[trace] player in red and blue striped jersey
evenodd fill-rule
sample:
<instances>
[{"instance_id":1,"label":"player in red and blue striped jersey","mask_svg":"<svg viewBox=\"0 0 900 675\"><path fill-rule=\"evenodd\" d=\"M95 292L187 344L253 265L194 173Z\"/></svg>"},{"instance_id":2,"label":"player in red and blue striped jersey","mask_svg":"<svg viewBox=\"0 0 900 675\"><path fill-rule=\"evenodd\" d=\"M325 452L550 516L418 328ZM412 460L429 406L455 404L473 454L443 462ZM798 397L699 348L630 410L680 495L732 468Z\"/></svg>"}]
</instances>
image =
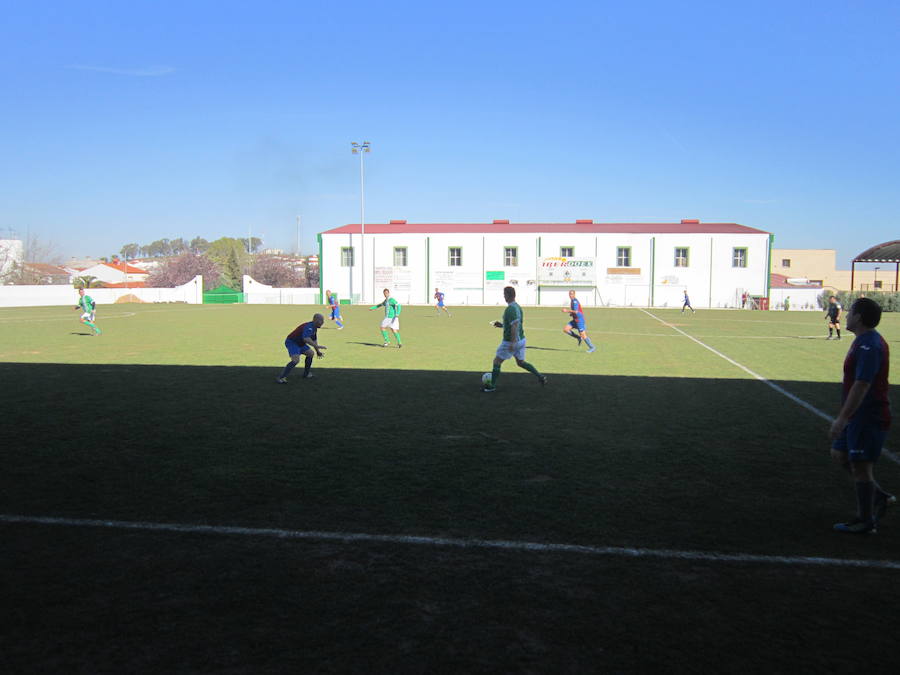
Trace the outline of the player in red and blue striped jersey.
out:
<instances>
[{"instance_id":1,"label":"player in red and blue striped jersey","mask_svg":"<svg viewBox=\"0 0 900 675\"><path fill-rule=\"evenodd\" d=\"M335 321L338 330L342 330L343 326L340 307L338 299L337 293L333 293L329 290L326 290L326 301L331 310L330 319L331 320Z\"/></svg>"},{"instance_id":2,"label":"player in red and blue striped jersey","mask_svg":"<svg viewBox=\"0 0 900 675\"><path fill-rule=\"evenodd\" d=\"M883 444L891 422L891 413L888 395L889 345L875 329L880 321L882 309L873 299L859 298L852 305L846 320L847 330L857 335L845 358L843 370L842 407L830 430L832 445L831 455L851 474L855 484L858 511L855 519L834 525L835 531L862 534L875 532L877 523L889 506L896 503L896 497L884 491L874 478L874 465L881 453Z\"/></svg>"},{"instance_id":3,"label":"player in red and blue striped jersey","mask_svg":"<svg viewBox=\"0 0 900 675\"><path fill-rule=\"evenodd\" d=\"M444 299L445 295L442 291L441 293L438 288L435 288L435 292L433 297L436 301L435 305L436 311L439 316L440 310L443 309L447 313L448 317L452 316L448 309L444 304Z\"/></svg>"},{"instance_id":4,"label":"player in red and blue striped jersey","mask_svg":"<svg viewBox=\"0 0 900 675\"><path fill-rule=\"evenodd\" d=\"M584 341L588 347L588 353L593 353L596 349L587 334L583 309L579 300L575 297L576 293L573 289L568 292L569 298L569 306L561 311L569 314L571 319L569 323L563 328L563 332L578 341L578 347Z\"/></svg>"},{"instance_id":5,"label":"player in red and blue striped jersey","mask_svg":"<svg viewBox=\"0 0 900 675\"><path fill-rule=\"evenodd\" d=\"M317 313L312 316L312 321L301 324L294 329L286 338L284 343L289 353L291 359L285 366L282 372L276 381L283 384L287 382L287 376L299 362L301 355L305 356L305 362L303 378L310 378L314 376L310 373L314 353L320 358L324 357L323 351L325 347L317 343L317 331L324 323L324 318L322 314Z\"/></svg>"}]
</instances>

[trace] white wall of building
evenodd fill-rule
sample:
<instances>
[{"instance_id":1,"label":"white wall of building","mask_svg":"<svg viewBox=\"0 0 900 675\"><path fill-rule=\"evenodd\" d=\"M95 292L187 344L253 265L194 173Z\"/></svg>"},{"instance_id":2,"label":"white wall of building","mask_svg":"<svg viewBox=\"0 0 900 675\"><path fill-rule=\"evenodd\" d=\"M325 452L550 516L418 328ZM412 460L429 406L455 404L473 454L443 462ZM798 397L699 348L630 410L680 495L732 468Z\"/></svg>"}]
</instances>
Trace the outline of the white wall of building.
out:
<instances>
[{"instance_id":1,"label":"white wall of building","mask_svg":"<svg viewBox=\"0 0 900 675\"><path fill-rule=\"evenodd\" d=\"M92 297L98 305L107 305L116 303L119 299L130 294L147 303L158 303L179 302L191 304L202 304L202 293L203 285L201 275L185 284L174 288L94 288L86 289L86 293ZM0 287L0 307L53 306L76 305L79 296L77 290L71 285L43 285L37 286L11 285Z\"/></svg>"},{"instance_id":2,"label":"white wall of building","mask_svg":"<svg viewBox=\"0 0 900 675\"><path fill-rule=\"evenodd\" d=\"M244 303L249 304L321 304L319 300L319 289L315 287L279 288L260 283L248 275L243 275L243 283Z\"/></svg>"},{"instance_id":3,"label":"white wall of building","mask_svg":"<svg viewBox=\"0 0 900 675\"><path fill-rule=\"evenodd\" d=\"M440 233L366 234L365 241L366 298L359 299L362 288L361 234L352 235L357 264L353 269L340 266L342 247L351 245L351 234L322 234L321 270L322 288L334 290L343 298L351 298L351 271L353 301L371 305L381 300L381 288L390 287L393 295L403 304L431 304L435 286L443 290L448 305L502 305L502 286L515 285L520 303L527 305L561 306L567 302L567 288L536 286L538 257L559 256L562 247L574 247L574 257L597 258L597 288L577 289L584 305L680 307L686 289L694 307L739 307L742 292L763 297L767 291L769 263L769 235L765 233L682 233L674 234L614 233L488 233L482 234L462 233ZM393 251L396 246L407 247L408 268L393 268ZM631 248L630 269L623 270L618 267L617 252L622 246ZM675 267L675 247L689 248L688 267ZM733 249L746 248L747 267L733 267ZM518 248L518 266L505 266L504 248ZM449 247L462 248L462 264L454 267L449 264ZM485 281L486 272L504 272L504 283Z\"/></svg>"}]
</instances>

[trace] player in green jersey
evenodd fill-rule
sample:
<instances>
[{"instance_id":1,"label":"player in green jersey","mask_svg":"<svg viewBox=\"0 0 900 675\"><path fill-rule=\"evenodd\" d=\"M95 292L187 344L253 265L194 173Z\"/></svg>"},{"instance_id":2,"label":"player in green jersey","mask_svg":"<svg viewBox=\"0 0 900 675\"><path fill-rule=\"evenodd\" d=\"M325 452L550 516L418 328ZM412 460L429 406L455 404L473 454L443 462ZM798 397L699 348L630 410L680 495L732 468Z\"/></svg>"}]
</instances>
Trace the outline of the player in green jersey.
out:
<instances>
[{"instance_id":1,"label":"player in green jersey","mask_svg":"<svg viewBox=\"0 0 900 675\"><path fill-rule=\"evenodd\" d=\"M503 315L503 321L492 321L493 326L503 329L503 340L497 349L493 365L491 383L482 387L485 393L494 392L500 375L500 371L503 361L514 357L518 366L528 371L537 377L542 386L547 383L547 377L543 375L531 364L525 361L526 343L523 322L523 313L521 307L515 302L516 292L512 286L506 286L504 290L504 298L508 305Z\"/></svg>"},{"instance_id":2,"label":"player in green jersey","mask_svg":"<svg viewBox=\"0 0 900 675\"><path fill-rule=\"evenodd\" d=\"M86 295L83 288L78 290L79 296L78 304L75 306L75 310L82 309L82 314L79 321L88 326L94 331L94 335L99 335L103 332L95 325L95 302L90 296Z\"/></svg>"},{"instance_id":3,"label":"player in green jersey","mask_svg":"<svg viewBox=\"0 0 900 675\"><path fill-rule=\"evenodd\" d=\"M384 307L385 314L381 324L381 331L384 341L382 346L387 347L390 343L388 329L393 333L396 339L398 348L402 347L400 331L399 316L401 312L401 305L394 298L390 297L390 289L383 289L384 301L369 308L369 312L380 307Z\"/></svg>"}]
</instances>

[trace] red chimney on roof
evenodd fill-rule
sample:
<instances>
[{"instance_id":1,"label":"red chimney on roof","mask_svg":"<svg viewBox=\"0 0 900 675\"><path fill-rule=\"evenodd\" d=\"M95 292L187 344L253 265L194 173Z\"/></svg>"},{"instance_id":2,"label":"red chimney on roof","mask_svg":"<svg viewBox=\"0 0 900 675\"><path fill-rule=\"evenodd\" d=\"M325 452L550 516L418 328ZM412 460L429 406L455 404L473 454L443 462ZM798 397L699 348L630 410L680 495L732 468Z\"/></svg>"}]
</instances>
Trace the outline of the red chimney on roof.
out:
<instances>
[{"instance_id":1,"label":"red chimney on roof","mask_svg":"<svg viewBox=\"0 0 900 675\"><path fill-rule=\"evenodd\" d=\"M578 224L593 224L593 220L591 219L576 219L575 223Z\"/></svg>"},{"instance_id":2,"label":"red chimney on roof","mask_svg":"<svg viewBox=\"0 0 900 675\"><path fill-rule=\"evenodd\" d=\"M695 224L700 224L700 220L698 219L682 219L680 224L686 225L690 224L697 225Z\"/></svg>"},{"instance_id":3,"label":"red chimney on roof","mask_svg":"<svg viewBox=\"0 0 900 675\"><path fill-rule=\"evenodd\" d=\"M393 220L393 219L389 221L389 224L394 225L403 225L407 224L407 220Z\"/></svg>"},{"instance_id":4,"label":"red chimney on roof","mask_svg":"<svg viewBox=\"0 0 900 675\"><path fill-rule=\"evenodd\" d=\"M493 224L510 224L510 221L507 219L496 219L492 220Z\"/></svg>"}]
</instances>

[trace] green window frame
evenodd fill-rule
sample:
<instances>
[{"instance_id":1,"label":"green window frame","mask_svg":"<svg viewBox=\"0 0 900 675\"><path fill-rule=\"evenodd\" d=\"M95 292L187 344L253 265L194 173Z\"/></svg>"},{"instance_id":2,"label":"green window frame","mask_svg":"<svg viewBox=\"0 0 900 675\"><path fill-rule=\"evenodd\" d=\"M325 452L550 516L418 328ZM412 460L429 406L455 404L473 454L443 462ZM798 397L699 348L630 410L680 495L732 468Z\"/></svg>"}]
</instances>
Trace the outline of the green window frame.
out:
<instances>
[{"instance_id":1,"label":"green window frame","mask_svg":"<svg viewBox=\"0 0 900 675\"><path fill-rule=\"evenodd\" d=\"M509 246L504 248L504 267L518 267L518 247Z\"/></svg>"},{"instance_id":2,"label":"green window frame","mask_svg":"<svg viewBox=\"0 0 900 675\"><path fill-rule=\"evenodd\" d=\"M355 254L354 247L341 247L341 259L340 263L341 267L351 267L355 266Z\"/></svg>"},{"instance_id":3,"label":"green window frame","mask_svg":"<svg viewBox=\"0 0 900 675\"><path fill-rule=\"evenodd\" d=\"M617 247L616 262L616 267L631 267L632 257L631 259L632 247Z\"/></svg>"},{"instance_id":4,"label":"green window frame","mask_svg":"<svg viewBox=\"0 0 900 675\"><path fill-rule=\"evenodd\" d=\"M574 257L574 253L575 249L574 246L560 246L560 257L567 258Z\"/></svg>"},{"instance_id":5,"label":"green window frame","mask_svg":"<svg viewBox=\"0 0 900 675\"><path fill-rule=\"evenodd\" d=\"M408 247L393 247L393 267L404 267L408 266Z\"/></svg>"},{"instance_id":6,"label":"green window frame","mask_svg":"<svg viewBox=\"0 0 900 675\"><path fill-rule=\"evenodd\" d=\"M448 266L462 266L462 247L448 247Z\"/></svg>"},{"instance_id":7,"label":"green window frame","mask_svg":"<svg viewBox=\"0 0 900 675\"><path fill-rule=\"evenodd\" d=\"M675 247L674 252L674 266L677 267L685 268L689 267L689 247Z\"/></svg>"},{"instance_id":8,"label":"green window frame","mask_svg":"<svg viewBox=\"0 0 900 675\"><path fill-rule=\"evenodd\" d=\"M747 247L734 247L732 257L732 268L747 268Z\"/></svg>"}]
</instances>

